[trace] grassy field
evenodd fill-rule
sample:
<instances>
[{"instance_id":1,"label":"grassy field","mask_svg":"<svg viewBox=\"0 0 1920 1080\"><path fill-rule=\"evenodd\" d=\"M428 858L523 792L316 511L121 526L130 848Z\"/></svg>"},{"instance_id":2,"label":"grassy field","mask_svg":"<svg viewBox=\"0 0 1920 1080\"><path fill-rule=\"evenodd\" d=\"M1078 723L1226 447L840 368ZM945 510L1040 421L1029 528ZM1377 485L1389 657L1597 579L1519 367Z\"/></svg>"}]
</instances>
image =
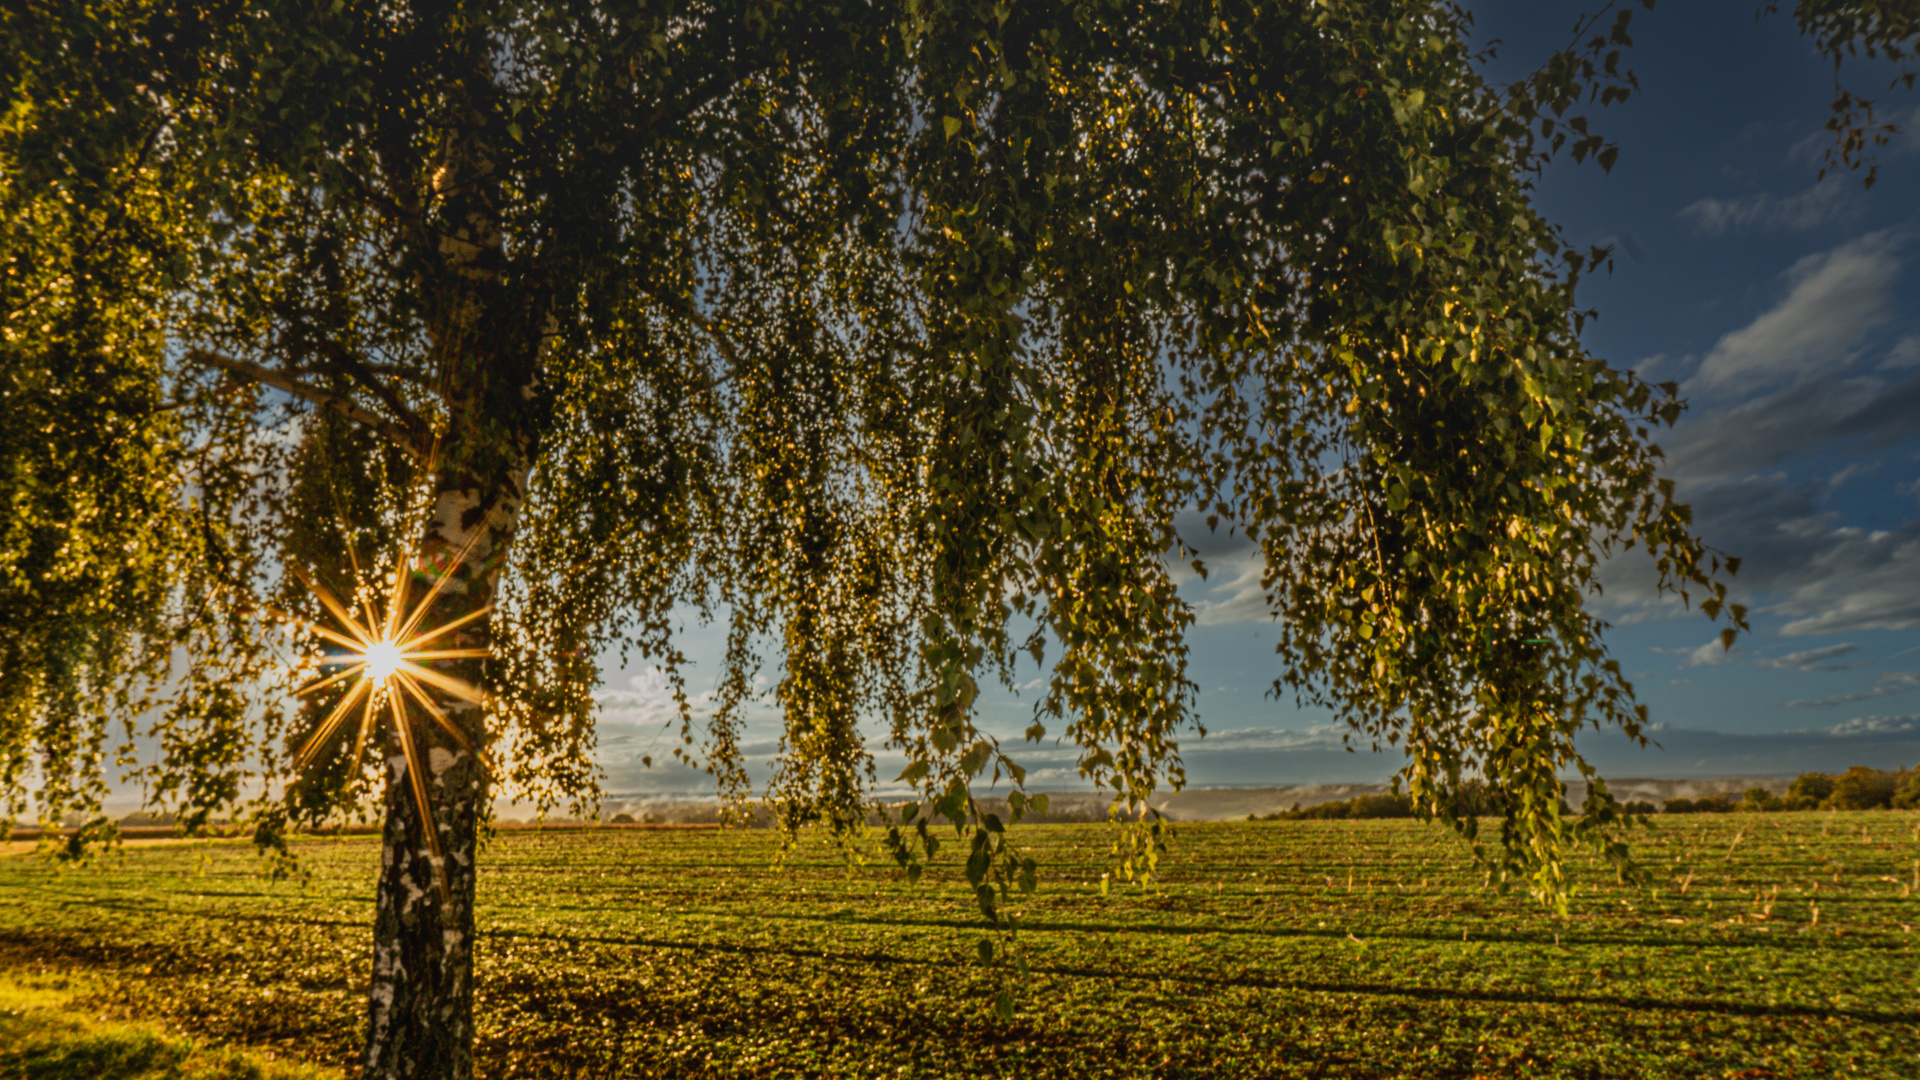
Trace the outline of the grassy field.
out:
<instances>
[{"instance_id":1,"label":"grassy field","mask_svg":"<svg viewBox=\"0 0 1920 1080\"><path fill-rule=\"evenodd\" d=\"M1920 920L1920 814L1871 812L1666 817L1636 848L1663 884L1652 894L1619 887L1592 866L1570 919L1482 889L1460 846L1440 830L1405 821L1183 825L1160 888L1098 890L1101 826L1040 826L1023 831L1042 863L1043 891L1025 905L1019 942L1033 975L1011 1024L994 1019L976 947L983 933L951 865L914 888L880 864L850 870L821 848L776 871L767 833L649 830L501 834L484 857L480 897L479 1048L482 1076L1255 1077L1913 1077L1920 1074L1920 975L1911 930ZM22 857L0 859L0 978L77 980L76 1015L134 1020L287 1060L350 1063L363 1007L375 845L354 839L303 843L308 885L268 882L244 845L137 848L93 868L69 869ZM65 1075L26 1071L0 1045L0 1076ZM28 1014L0 1001L0 1024Z\"/></svg>"}]
</instances>

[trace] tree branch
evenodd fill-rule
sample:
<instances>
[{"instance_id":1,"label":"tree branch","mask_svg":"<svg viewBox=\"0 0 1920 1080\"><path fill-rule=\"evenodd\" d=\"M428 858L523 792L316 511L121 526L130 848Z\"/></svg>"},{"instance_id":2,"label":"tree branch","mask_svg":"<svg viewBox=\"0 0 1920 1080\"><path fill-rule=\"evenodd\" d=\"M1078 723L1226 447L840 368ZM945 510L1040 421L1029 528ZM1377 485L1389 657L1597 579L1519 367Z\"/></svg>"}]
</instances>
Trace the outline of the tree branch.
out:
<instances>
[{"instance_id":1,"label":"tree branch","mask_svg":"<svg viewBox=\"0 0 1920 1080\"><path fill-rule=\"evenodd\" d=\"M394 390L374 370L351 351L332 340L321 338L313 342L319 352L339 368L340 372L376 396L397 416L416 442L423 441L429 427L420 417L409 409Z\"/></svg>"},{"instance_id":2,"label":"tree branch","mask_svg":"<svg viewBox=\"0 0 1920 1080\"><path fill-rule=\"evenodd\" d=\"M416 436L405 427L356 405L346 396L292 379L283 373L254 363L199 349L191 349L184 356L188 362L220 369L246 380L273 387L369 428L421 460L426 456Z\"/></svg>"},{"instance_id":3,"label":"tree branch","mask_svg":"<svg viewBox=\"0 0 1920 1080\"><path fill-rule=\"evenodd\" d=\"M711 340L728 365L728 374L713 382L711 389L727 382L742 370L742 360L731 337L716 322L700 312L691 301L650 288L645 281L635 283L638 290L670 312L682 316L691 322Z\"/></svg>"}]
</instances>

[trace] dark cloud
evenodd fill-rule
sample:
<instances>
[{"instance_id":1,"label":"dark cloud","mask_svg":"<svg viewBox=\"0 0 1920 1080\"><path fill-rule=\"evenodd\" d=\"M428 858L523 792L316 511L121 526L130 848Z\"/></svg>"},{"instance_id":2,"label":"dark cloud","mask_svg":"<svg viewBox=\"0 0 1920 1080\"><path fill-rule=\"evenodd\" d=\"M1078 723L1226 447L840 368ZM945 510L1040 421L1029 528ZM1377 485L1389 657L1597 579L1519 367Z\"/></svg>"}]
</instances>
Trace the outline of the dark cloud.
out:
<instances>
[{"instance_id":1,"label":"dark cloud","mask_svg":"<svg viewBox=\"0 0 1920 1080\"><path fill-rule=\"evenodd\" d=\"M1595 733L1579 740L1582 752L1604 775L1675 778L1720 775L1793 775L1809 771L1839 772L1856 765L1891 768L1920 762L1920 715L1858 717L1825 728L1751 735L1672 727L1651 732L1654 745L1639 748L1617 732Z\"/></svg>"},{"instance_id":2,"label":"dark cloud","mask_svg":"<svg viewBox=\"0 0 1920 1080\"><path fill-rule=\"evenodd\" d=\"M1661 443L1667 452L1668 473L1690 488L1771 467L1792 457L1838 446L1869 450L1883 448L1920 432L1920 375L1893 382L1865 375L1791 387L1733 406L1702 412L1684 421Z\"/></svg>"}]
</instances>

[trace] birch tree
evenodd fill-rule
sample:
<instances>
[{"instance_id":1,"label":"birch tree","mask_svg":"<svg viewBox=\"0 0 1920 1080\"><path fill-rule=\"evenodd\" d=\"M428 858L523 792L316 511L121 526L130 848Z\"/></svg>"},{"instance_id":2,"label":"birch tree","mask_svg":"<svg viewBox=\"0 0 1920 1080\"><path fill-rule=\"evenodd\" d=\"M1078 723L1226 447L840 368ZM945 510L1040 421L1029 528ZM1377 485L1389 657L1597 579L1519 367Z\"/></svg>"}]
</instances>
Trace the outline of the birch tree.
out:
<instances>
[{"instance_id":1,"label":"birch tree","mask_svg":"<svg viewBox=\"0 0 1920 1080\"><path fill-rule=\"evenodd\" d=\"M1579 109L1624 95L1627 19L1584 25L1579 44L1518 86L1491 88L1477 75L1456 6L1423 2L453 2L27 3L1 16L8 108L0 150L13 227L5 242L7 408L59 391L105 420L11 443L7 603L64 604L40 587L56 577L89 602L98 647L40 638L7 655L4 792L48 820L96 805L116 731L155 751L136 776L190 822L247 819L263 844L366 804L385 813L365 1075L469 1076L476 847L491 795L592 800L596 658L613 648L644 652L671 673L683 705L683 755L713 771L723 796L749 798L739 739L764 654L785 725L778 768L762 794L783 825L857 842L875 808L870 729L905 756L918 802L890 811L878 838L909 876L956 842L985 919L1002 920L1036 872L1008 831L1031 805L1017 747L980 726L979 690L1030 655L1049 672L1026 738L1067 737L1084 780L1112 797L1118 869L1150 876L1163 839L1147 800L1182 783L1179 740L1198 732L1175 566L1196 559L1177 523L1192 511L1257 543L1279 639L1274 691L1331 708L1362 738L1402 746L1411 796L1469 837L1493 878L1557 903L1569 853L1585 844L1621 861L1618 809L1599 783L1581 815L1562 811L1563 773L1590 773L1572 739L1589 725L1639 737L1644 721L1587 605L1599 560L1627 545L1651 549L1667 585L1739 623L1649 440L1681 403L1582 349L1576 282L1604 253L1571 251L1529 205L1529 179L1551 153L1612 161ZM728 622L726 666L712 710L687 710L674 622L687 609ZM119 577L31 568L20 553L139 541ZM1500 818L1495 838L1449 815L1455 789L1483 777ZM116 371L116 394L77 377L74 355ZM114 708L72 709L88 685L123 688ZM1012 821L987 812L975 792L1006 784ZM85 498L116 512L74 516L61 501Z\"/></svg>"}]
</instances>

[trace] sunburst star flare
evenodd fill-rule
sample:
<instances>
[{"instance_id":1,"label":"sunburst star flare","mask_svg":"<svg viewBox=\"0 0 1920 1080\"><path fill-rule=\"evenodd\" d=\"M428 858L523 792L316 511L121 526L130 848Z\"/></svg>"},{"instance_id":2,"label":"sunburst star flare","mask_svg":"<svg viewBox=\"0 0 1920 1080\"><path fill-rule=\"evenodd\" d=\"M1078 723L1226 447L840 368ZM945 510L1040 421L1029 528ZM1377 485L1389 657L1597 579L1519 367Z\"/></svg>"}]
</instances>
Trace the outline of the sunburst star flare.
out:
<instances>
[{"instance_id":1,"label":"sunburst star flare","mask_svg":"<svg viewBox=\"0 0 1920 1080\"><path fill-rule=\"evenodd\" d=\"M396 573L384 602L363 598L364 619L306 570L290 562L289 569L333 618L332 626L290 615L283 616L346 651L320 660L321 669L340 668L299 688L295 693L303 697L348 680L347 691L294 755L295 772L304 771L357 711L359 720L352 760L359 763L382 712L391 717L394 734L404 754L409 787L431 856L436 886L444 897L446 886L438 834L427 789L428 768L424 724L433 723L460 749L474 756L490 775L492 764L429 693L429 689L464 702L485 706L485 695L471 684L428 665L436 661L486 658L488 649L422 647L489 613L490 604L438 625L422 628L432 604L466 560L474 542L470 539L446 567L437 569L432 585L416 601L408 596L408 573ZM410 553L400 566L418 565L417 553Z\"/></svg>"}]
</instances>

